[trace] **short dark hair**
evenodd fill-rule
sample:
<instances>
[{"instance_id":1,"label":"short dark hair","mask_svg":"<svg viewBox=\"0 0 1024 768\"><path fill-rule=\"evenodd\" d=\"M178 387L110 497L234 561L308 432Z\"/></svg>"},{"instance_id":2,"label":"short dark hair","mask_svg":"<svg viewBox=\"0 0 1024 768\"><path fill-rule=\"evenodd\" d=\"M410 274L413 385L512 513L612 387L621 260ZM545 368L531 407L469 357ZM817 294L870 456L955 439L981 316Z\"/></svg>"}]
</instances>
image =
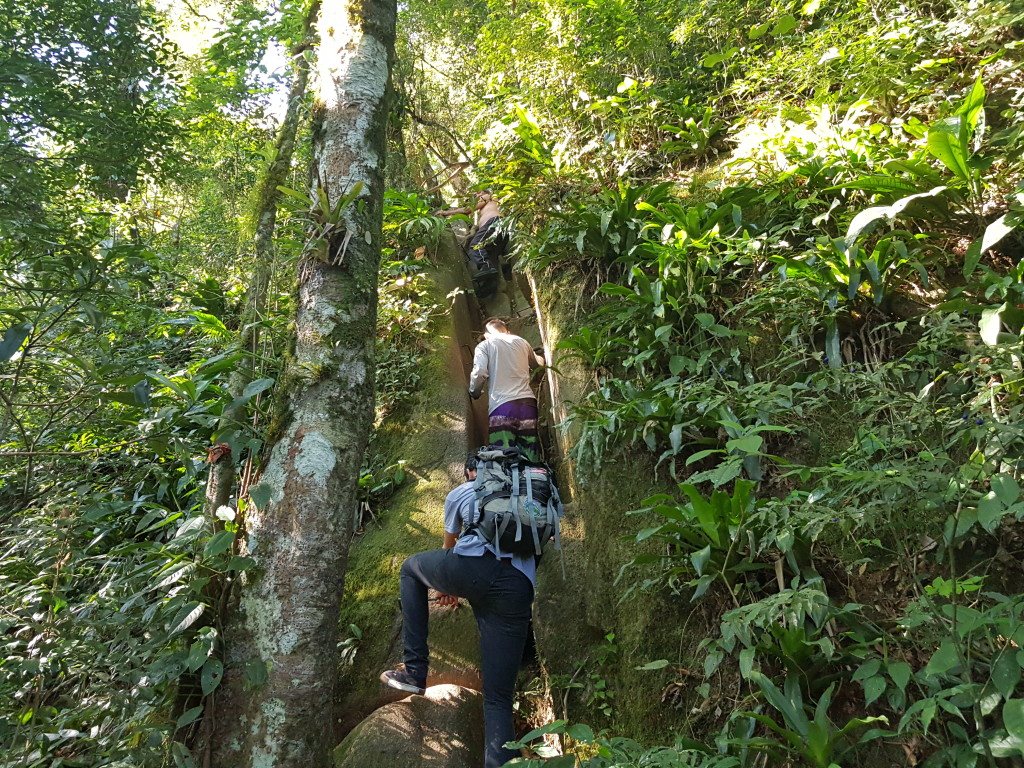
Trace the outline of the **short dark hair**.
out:
<instances>
[{"instance_id":1,"label":"short dark hair","mask_svg":"<svg viewBox=\"0 0 1024 768\"><path fill-rule=\"evenodd\" d=\"M468 455L464 464L465 471L475 471L477 468L477 457L475 453L472 453Z\"/></svg>"}]
</instances>

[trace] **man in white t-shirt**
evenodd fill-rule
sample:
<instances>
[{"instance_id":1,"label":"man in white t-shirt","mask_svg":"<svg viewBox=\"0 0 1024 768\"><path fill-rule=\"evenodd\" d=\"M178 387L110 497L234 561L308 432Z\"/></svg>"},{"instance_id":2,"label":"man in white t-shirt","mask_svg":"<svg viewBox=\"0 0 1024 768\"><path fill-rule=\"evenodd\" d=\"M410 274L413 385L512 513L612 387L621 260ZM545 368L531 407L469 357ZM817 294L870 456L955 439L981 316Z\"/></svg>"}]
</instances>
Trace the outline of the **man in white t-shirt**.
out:
<instances>
[{"instance_id":1,"label":"man in white t-shirt","mask_svg":"<svg viewBox=\"0 0 1024 768\"><path fill-rule=\"evenodd\" d=\"M530 386L531 371L544 364L544 359L537 355L526 340L509 332L504 322L496 317L487 321L484 339L476 348L469 384L469 395L475 399L481 396L485 382L488 388L489 444L510 447L518 447L527 459L533 461L539 460L537 419L538 407L536 398Z\"/></svg>"}]
</instances>

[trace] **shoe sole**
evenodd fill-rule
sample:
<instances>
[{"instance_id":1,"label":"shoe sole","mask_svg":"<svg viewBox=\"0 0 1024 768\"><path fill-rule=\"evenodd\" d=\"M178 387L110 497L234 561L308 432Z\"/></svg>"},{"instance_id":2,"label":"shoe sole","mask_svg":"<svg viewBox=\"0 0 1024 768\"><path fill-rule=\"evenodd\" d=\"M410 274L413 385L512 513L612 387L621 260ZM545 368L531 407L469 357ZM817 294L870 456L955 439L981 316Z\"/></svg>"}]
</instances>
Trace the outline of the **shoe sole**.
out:
<instances>
[{"instance_id":1,"label":"shoe sole","mask_svg":"<svg viewBox=\"0 0 1024 768\"><path fill-rule=\"evenodd\" d=\"M415 686L416 685L402 683L387 676L386 673L382 673L379 679L387 686L396 689L420 695L424 695L426 689Z\"/></svg>"},{"instance_id":2,"label":"shoe sole","mask_svg":"<svg viewBox=\"0 0 1024 768\"><path fill-rule=\"evenodd\" d=\"M497 272L485 276L483 280L478 277L474 277L473 281L474 291L479 298L487 298L497 293L498 285Z\"/></svg>"}]
</instances>

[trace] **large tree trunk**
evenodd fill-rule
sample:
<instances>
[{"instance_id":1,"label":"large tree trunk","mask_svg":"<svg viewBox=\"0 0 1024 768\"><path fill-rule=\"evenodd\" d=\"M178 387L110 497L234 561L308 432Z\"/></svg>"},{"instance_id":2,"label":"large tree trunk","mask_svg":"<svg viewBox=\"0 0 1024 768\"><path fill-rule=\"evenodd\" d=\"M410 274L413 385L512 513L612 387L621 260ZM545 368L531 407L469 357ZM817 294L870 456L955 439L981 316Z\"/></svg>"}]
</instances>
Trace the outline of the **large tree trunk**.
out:
<instances>
[{"instance_id":1,"label":"large tree trunk","mask_svg":"<svg viewBox=\"0 0 1024 768\"><path fill-rule=\"evenodd\" d=\"M300 261L294 353L278 389L282 404L279 436L245 518L246 548L257 564L240 586L237 608L225 626L226 670L216 707L212 763L219 768L257 766L316 768L326 765L333 728L332 705L337 659L337 622L355 505L355 487L373 415L374 340L382 208L386 94L394 43L396 0L327 0L320 19L319 98L314 129L314 184L325 188L332 205L358 182L363 185L357 204L349 205L337 223L323 229L327 241Z\"/></svg>"}]
</instances>

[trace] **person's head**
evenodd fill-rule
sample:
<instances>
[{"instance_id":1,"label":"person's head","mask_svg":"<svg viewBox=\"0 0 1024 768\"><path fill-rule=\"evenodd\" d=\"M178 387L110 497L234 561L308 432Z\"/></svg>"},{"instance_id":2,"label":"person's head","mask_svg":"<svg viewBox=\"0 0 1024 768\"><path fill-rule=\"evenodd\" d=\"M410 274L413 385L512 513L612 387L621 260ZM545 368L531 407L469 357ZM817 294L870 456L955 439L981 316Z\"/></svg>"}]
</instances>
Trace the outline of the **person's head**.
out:
<instances>
[{"instance_id":1,"label":"person's head","mask_svg":"<svg viewBox=\"0 0 1024 768\"><path fill-rule=\"evenodd\" d=\"M479 190L473 193L478 201L485 202L494 200L494 196L488 188L484 190Z\"/></svg>"},{"instance_id":2,"label":"person's head","mask_svg":"<svg viewBox=\"0 0 1024 768\"><path fill-rule=\"evenodd\" d=\"M467 481L471 481L475 480L477 469L477 461L475 453L473 454L469 454L464 465L464 475Z\"/></svg>"},{"instance_id":3,"label":"person's head","mask_svg":"<svg viewBox=\"0 0 1024 768\"><path fill-rule=\"evenodd\" d=\"M485 326L485 337L489 338L495 335L509 333L508 329L504 321L499 318L493 317L486 321Z\"/></svg>"}]
</instances>

